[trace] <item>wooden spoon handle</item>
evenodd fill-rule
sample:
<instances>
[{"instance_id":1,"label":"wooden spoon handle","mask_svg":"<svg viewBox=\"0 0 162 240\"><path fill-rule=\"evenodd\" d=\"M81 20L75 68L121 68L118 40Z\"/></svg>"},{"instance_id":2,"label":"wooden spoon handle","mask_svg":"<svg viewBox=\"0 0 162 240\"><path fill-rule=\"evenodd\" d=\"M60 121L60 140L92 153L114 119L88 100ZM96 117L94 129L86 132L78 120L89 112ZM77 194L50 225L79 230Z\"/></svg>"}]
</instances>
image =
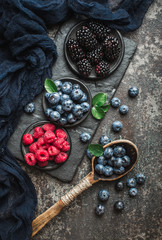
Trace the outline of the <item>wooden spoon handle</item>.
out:
<instances>
[{"instance_id":1,"label":"wooden spoon handle","mask_svg":"<svg viewBox=\"0 0 162 240\"><path fill-rule=\"evenodd\" d=\"M81 180L75 187L66 194L57 202L51 207L43 213L33 220L32 225L33 230L32 235L32 237L38 233L50 220L60 213L60 211L72 201L80 194L85 190L92 186L92 185L95 181L93 179L93 173L89 173L86 177Z\"/></svg>"}]
</instances>

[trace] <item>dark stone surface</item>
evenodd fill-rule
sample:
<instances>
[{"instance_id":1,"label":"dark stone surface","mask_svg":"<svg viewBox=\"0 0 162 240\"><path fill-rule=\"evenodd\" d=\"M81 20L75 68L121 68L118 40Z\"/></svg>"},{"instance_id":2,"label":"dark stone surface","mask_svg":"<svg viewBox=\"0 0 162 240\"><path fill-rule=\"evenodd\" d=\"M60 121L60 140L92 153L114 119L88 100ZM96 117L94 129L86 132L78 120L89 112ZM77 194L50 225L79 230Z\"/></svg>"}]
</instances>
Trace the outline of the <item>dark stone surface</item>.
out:
<instances>
[{"instance_id":1,"label":"dark stone surface","mask_svg":"<svg viewBox=\"0 0 162 240\"><path fill-rule=\"evenodd\" d=\"M71 137L72 144L72 148L71 153L69 158L63 165L56 169L45 172L54 177L55 177L64 182L68 182L72 180L76 171L78 166L82 161L89 143L81 143L79 136L81 133L85 131L91 134L93 137L100 123L101 122L93 118L90 113L86 120L79 125L73 128L67 129ZM104 92L108 94L108 102L115 92L118 87L121 80L132 58L136 48L136 44L131 40L124 38L125 46L125 52L124 57L120 65L117 70L106 79L96 81L79 79L88 86L93 96L99 92ZM31 115L24 113L21 117L18 125L15 132L12 136L9 141L8 146L11 151L17 159L24 161L20 148L22 134L30 124L37 122L37 121L46 120L42 107L42 93L35 99L36 107L36 111ZM53 68L53 79L63 78L68 76L73 78L80 79L72 73L67 64L64 57L64 53L63 48L64 44L64 40L68 32L72 26L76 23L76 19L72 19L62 25L57 34L55 38L55 42L57 46L58 52L58 58L56 63Z\"/></svg>"}]
</instances>

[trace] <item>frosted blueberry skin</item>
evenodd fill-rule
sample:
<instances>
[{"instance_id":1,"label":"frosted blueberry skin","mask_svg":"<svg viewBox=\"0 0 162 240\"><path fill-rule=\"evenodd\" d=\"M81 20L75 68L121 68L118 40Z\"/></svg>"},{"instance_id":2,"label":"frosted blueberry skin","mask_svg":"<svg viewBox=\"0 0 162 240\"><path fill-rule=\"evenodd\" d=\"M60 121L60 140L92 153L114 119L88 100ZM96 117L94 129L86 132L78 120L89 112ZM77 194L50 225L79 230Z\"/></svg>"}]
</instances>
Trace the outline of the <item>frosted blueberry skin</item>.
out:
<instances>
[{"instance_id":1,"label":"frosted blueberry skin","mask_svg":"<svg viewBox=\"0 0 162 240\"><path fill-rule=\"evenodd\" d=\"M115 185L115 189L118 191L122 191L124 188L124 183L121 181L117 182Z\"/></svg>"},{"instance_id":2,"label":"frosted blueberry skin","mask_svg":"<svg viewBox=\"0 0 162 240\"><path fill-rule=\"evenodd\" d=\"M58 120L58 124L62 126L66 125L67 123L67 118L66 117L62 117Z\"/></svg>"},{"instance_id":3,"label":"frosted blueberry skin","mask_svg":"<svg viewBox=\"0 0 162 240\"><path fill-rule=\"evenodd\" d=\"M126 154L126 150L121 146L116 146L114 149L114 156L117 157L122 157Z\"/></svg>"},{"instance_id":4,"label":"frosted blueberry skin","mask_svg":"<svg viewBox=\"0 0 162 240\"><path fill-rule=\"evenodd\" d=\"M111 158L113 155L113 149L111 147L107 147L104 151L104 157L107 159Z\"/></svg>"},{"instance_id":5,"label":"frosted blueberry skin","mask_svg":"<svg viewBox=\"0 0 162 240\"><path fill-rule=\"evenodd\" d=\"M83 113L85 113L89 111L90 107L89 103L88 102L85 102L81 103L81 106L83 110Z\"/></svg>"},{"instance_id":6,"label":"frosted blueberry skin","mask_svg":"<svg viewBox=\"0 0 162 240\"><path fill-rule=\"evenodd\" d=\"M45 114L48 118L53 110L52 108L48 108L45 110Z\"/></svg>"},{"instance_id":7,"label":"frosted blueberry skin","mask_svg":"<svg viewBox=\"0 0 162 240\"><path fill-rule=\"evenodd\" d=\"M64 100L62 103L62 107L63 111L68 112L70 112L72 110L73 106L73 101L69 99L68 100Z\"/></svg>"},{"instance_id":8,"label":"frosted blueberry skin","mask_svg":"<svg viewBox=\"0 0 162 240\"><path fill-rule=\"evenodd\" d=\"M107 165L104 167L103 174L107 177L109 177L113 175L113 167Z\"/></svg>"},{"instance_id":9,"label":"frosted blueberry skin","mask_svg":"<svg viewBox=\"0 0 162 240\"><path fill-rule=\"evenodd\" d=\"M118 175L120 175L124 173L125 172L125 168L122 166L119 168L114 168L114 173Z\"/></svg>"},{"instance_id":10,"label":"frosted blueberry skin","mask_svg":"<svg viewBox=\"0 0 162 240\"><path fill-rule=\"evenodd\" d=\"M103 155L97 158L97 163L100 164L104 165L104 167L107 163L107 161Z\"/></svg>"},{"instance_id":11,"label":"frosted blueberry skin","mask_svg":"<svg viewBox=\"0 0 162 240\"><path fill-rule=\"evenodd\" d=\"M128 106L124 105L122 105L119 109L120 114L125 115L127 114L129 110Z\"/></svg>"},{"instance_id":12,"label":"frosted blueberry skin","mask_svg":"<svg viewBox=\"0 0 162 240\"><path fill-rule=\"evenodd\" d=\"M138 190L135 188L130 188L128 192L129 196L134 197L138 194Z\"/></svg>"},{"instance_id":13,"label":"frosted blueberry skin","mask_svg":"<svg viewBox=\"0 0 162 240\"><path fill-rule=\"evenodd\" d=\"M103 174L104 172L104 166L100 164L97 164L95 167L95 171L99 174Z\"/></svg>"},{"instance_id":14,"label":"frosted blueberry skin","mask_svg":"<svg viewBox=\"0 0 162 240\"><path fill-rule=\"evenodd\" d=\"M69 100L70 98L71 97L67 94L63 94L60 96L60 100L61 104L64 100Z\"/></svg>"},{"instance_id":15,"label":"frosted blueberry skin","mask_svg":"<svg viewBox=\"0 0 162 240\"><path fill-rule=\"evenodd\" d=\"M50 114L50 118L54 121L58 121L61 117L60 113L56 111L52 111Z\"/></svg>"},{"instance_id":16,"label":"frosted blueberry skin","mask_svg":"<svg viewBox=\"0 0 162 240\"><path fill-rule=\"evenodd\" d=\"M49 103L53 105L57 104L60 100L60 95L56 92L52 93L50 93L50 95L47 100L48 100Z\"/></svg>"},{"instance_id":17,"label":"frosted blueberry skin","mask_svg":"<svg viewBox=\"0 0 162 240\"><path fill-rule=\"evenodd\" d=\"M113 108L118 108L120 105L120 99L116 97L115 97L111 99L110 103Z\"/></svg>"},{"instance_id":18,"label":"frosted blueberry skin","mask_svg":"<svg viewBox=\"0 0 162 240\"><path fill-rule=\"evenodd\" d=\"M81 105L77 104L73 106L75 107L72 108L72 112L74 116L78 117L83 115L83 107L82 109Z\"/></svg>"},{"instance_id":19,"label":"frosted blueberry skin","mask_svg":"<svg viewBox=\"0 0 162 240\"><path fill-rule=\"evenodd\" d=\"M103 146L111 142L111 138L110 137L106 135L102 135L99 140L99 143Z\"/></svg>"},{"instance_id":20,"label":"frosted blueberry skin","mask_svg":"<svg viewBox=\"0 0 162 240\"><path fill-rule=\"evenodd\" d=\"M114 162L116 159L113 155L108 161L108 165L113 167L114 166Z\"/></svg>"},{"instance_id":21,"label":"frosted blueberry skin","mask_svg":"<svg viewBox=\"0 0 162 240\"><path fill-rule=\"evenodd\" d=\"M130 157L126 155L122 157L123 164L121 164L125 167L129 166L130 164Z\"/></svg>"},{"instance_id":22,"label":"frosted blueberry skin","mask_svg":"<svg viewBox=\"0 0 162 240\"><path fill-rule=\"evenodd\" d=\"M70 123L74 123L78 120L77 119L72 113L69 113L67 117L67 121Z\"/></svg>"},{"instance_id":23,"label":"frosted blueberry skin","mask_svg":"<svg viewBox=\"0 0 162 240\"><path fill-rule=\"evenodd\" d=\"M62 86L62 82L59 80L55 80L54 82L57 88L57 92L61 90Z\"/></svg>"},{"instance_id":24,"label":"frosted blueberry skin","mask_svg":"<svg viewBox=\"0 0 162 240\"><path fill-rule=\"evenodd\" d=\"M33 102L31 102L27 104L24 108L24 110L25 112L30 114L34 112L35 110L35 103Z\"/></svg>"},{"instance_id":25,"label":"frosted blueberry skin","mask_svg":"<svg viewBox=\"0 0 162 240\"><path fill-rule=\"evenodd\" d=\"M83 91L80 89L73 89L71 93L71 97L73 101L77 101L83 97Z\"/></svg>"},{"instance_id":26,"label":"frosted blueberry skin","mask_svg":"<svg viewBox=\"0 0 162 240\"><path fill-rule=\"evenodd\" d=\"M81 98L81 99L78 100L78 103L82 103L87 101L88 98L86 94L84 92L83 95Z\"/></svg>"},{"instance_id":27,"label":"frosted blueberry skin","mask_svg":"<svg viewBox=\"0 0 162 240\"><path fill-rule=\"evenodd\" d=\"M133 98L137 96L139 94L139 90L136 86L132 86L134 87L129 88L128 93L129 96Z\"/></svg>"},{"instance_id":28,"label":"frosted blueberry skin","mask_svg":"<svg viewBox=\"0 0 162 240\"><path fill-rule=\"evenodd\" d=\"M80 133L80 138L81 142L86 143L91 139L91 135L89 133L85 132L84 131L81 135Z\"/></svg>"},{"instance_id":29,"label":"frosted blueberry skin","mask_svg":"<svg viewBox=\"0 0 162 240\"><path fill-rule=\"evenodd\" d=\"M95 209L95 213L99 216L103 215L105 211L105 208L102 204L98 204Z\"/></svg>"},{"instance_id":30,"label":"frosted blueberry skin","mask_svg":"<svg viewBox=\"0 0 162 240\"><path fill-rule=\"evenodd\" d=\"M98 196L98 198L100 201L104 201L103 202L108 200L110 195L110 193L105 189L103 189L99 191Z\"/></svg>"},{"instance_id":31,"label":"frosted blueberry skin","mask_svg":"<svg viewBox=\"0 0 162 240\"><path fill-rule=\"evenodd\" d=\"M62 105L57 105L56 107L56 111L60 113L61 114L65 113L64 112Z\"/></svg>"},{"instance_id":32,"label":"frosted blueberry skin","mask_svg":"<svg viewBox=\"0 0 162 240\"><path fill-rule=\"evenodd\" d=\"M137 185L136 179L132 178L129 179L128 178L126 183L127 187L133 188L131 187L136 187L136 183Z\"/></svg>"},{"instance_id":33,"label":"frosted blueberry skin","mask_svg":"<svg viewBox=\"0 0 162 240\"><path fill-rule=\"evenodd\" d=\"M64 82L62 85L61 89L63 93L68 94L70 94L72 91L72 83L70 82Z\"/></svg>"},{"instance_id":34,"label":"frosted blueberry skin","mask_svg":"<svg viewBox=\"0 0 162 240\"><path fill-rule=\"evenodd\" d=\"M114 121L112 125L112 128L114 132L118 132L121 131L122 127L123 129L123 124L119 121Z\"/></svg>"},{"instance_id":35,"label":"frosted blueberry skin","mask_svg":"<svg viewBox=\"0 0 162 240\"><path fill-rule=\"evenodd\" d=\"M122 159L123 158L117 157L114 161L114 167L116 168L120 168L121 167L123 162Z\"/></svg>"},{"instance_id":36,"label":"frosted blueberry skin","mask_svg":"<svg viewBox=\"0 0 162 240\"><path fill-rule=\"evenodd\" d=\"M117 211L121 211L124 210L124 202L122 201L116 201L114 205L114 209Z\"/></svg>"},{"instance_id":37,"label":"frosted blueberry skin","mask_svg":"<svg viewBox=\"0 0 162 240\"><path fill-rule=\"evenodd\" d=\"M80 85L78 84L73 84L72 89L80 89Z\"/></svg>"},{"instance_id":38,"label":"frosted blueberry skin","mask_svg":"<svg viewBox=\"0 0 162 240\"><path fill-rule=\"evenodd\" d=\"M136 174L135 178L138 184L142 184L141 185L145 183L146 176L145 178L144 174L140 173L138 174Z\"/></svg>"},{"instance_id":39,"label":"frosted blueberry skin","mask_svg":"<svg viewBox=\"0 0 162 240\"><path fill-rule=\"evenodd\" d=\"M89 159L91 160L93 156L91 152L89 150L88 148L86 154Z\"/></svg>"}]
</instances>

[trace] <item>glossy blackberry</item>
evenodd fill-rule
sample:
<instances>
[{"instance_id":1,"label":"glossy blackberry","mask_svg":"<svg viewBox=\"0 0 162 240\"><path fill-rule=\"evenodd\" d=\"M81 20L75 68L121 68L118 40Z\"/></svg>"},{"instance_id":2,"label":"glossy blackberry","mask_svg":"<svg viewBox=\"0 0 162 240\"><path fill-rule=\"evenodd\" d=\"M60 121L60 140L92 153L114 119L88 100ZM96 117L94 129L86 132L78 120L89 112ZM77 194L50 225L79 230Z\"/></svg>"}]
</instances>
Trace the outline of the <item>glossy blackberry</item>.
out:
<instances>
[{"instance_id":1,"label":"glossy blackberry","mask_svg":"<svg viewBox=\"0 0 162 240\"><path fill-rule=\"evenodd\" d=\"M85 54L82 49L79 45L77 41L73 39L69 39L67 43L67 48L70 56L73 61L76 62L84 58L85 56Z\"/></svg>"},{"instance_id":2,"label":"glossy blackberry","mask_svg":"<svg viewBox=\"0 0 162 240\"><path fill-rule=\"evenodd\" d=\"M105 61L103 61L99 62L96 66L96 70L95 68L96 74L99 78L100 77L104 77L108 75L110 67L109 63Z\"/></svg>"},{"instance_id":3,"label":"glossy blackberry","mask_svg":"<svg viewBox=\"0 0 162 240\"><path fill-rule=\"evenodd\" d=\"M98 42L97 41L93 34L87 26L82 26L81 29L77 30L76 35L77 40L80 46L81 46L87 50L90 51L96 48Z\"/></svg>"},{"instance_id":4,"label":"glossy blackberry","mask_svg":"<svg viewBox=\"0 0 162 240\"><path fill-rule=\"evenodd\" d=\"M106 36L110 33L111 29L103 24L99 22L95 21L90 21L88 24L88 26L91 31L95 36L97 40L102 41L106 38Z\"/></svg>"},{"instance_id":5,"label":"glossy blackberry","mask_svg":"<svg viewBox=\"0 0 162 240\"><path fill-rule=\"evenodd\" d=\"M87 53L87 58L93 66L94 65L95 65L100 62L103 58L104 54L102 48L103 47L99 47L95 49L90 52Z\"/></svg>"},{"instance_id":6,"label":"glossy blackberry","mask_svg":"<svg viewBox=\"0 0 162 240\"><path fill-rule=\"evenodd\" d=\"M120 51L119 42L118 44L118 39L110 36L107 36L103 43L104 54L106 59L110 62L114 61L119 55Z\"/></svg>"},{"instance_id":7,"label":"glossy blackberry","mask_svg":"<svg viewBox=\"0 0 162 240\"><path fill-rule=\"evenodd\" d=\"M92 67L90 63L87 59L83 59L77 63L78 70L82 75L86 77L87 76L89 76L92 70Z\"/></svg>"}]
</instances>

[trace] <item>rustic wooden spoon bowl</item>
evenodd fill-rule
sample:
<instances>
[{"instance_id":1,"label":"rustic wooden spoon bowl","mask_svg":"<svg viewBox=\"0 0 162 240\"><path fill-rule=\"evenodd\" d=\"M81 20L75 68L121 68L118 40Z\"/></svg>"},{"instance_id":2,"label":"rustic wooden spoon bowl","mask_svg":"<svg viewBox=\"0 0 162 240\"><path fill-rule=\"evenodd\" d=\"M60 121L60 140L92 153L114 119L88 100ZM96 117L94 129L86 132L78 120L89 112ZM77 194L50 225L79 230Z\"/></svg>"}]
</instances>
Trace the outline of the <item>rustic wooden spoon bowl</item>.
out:
<instances>
[{"instance_id":1,"label":"rustic wooden spoon bowl","mask_svg":"<svg viewBox=\"0 0 162 240\"><path fill-rule=\"evenodd\" d=\"M92 159L92 171L85 177L71 190L66 194L57 202L51 207L35 219L34 219L32 224L33 230L32 236L34 236L39 231L53 218L60 213L60 211L72 201L85 190L92 186L95 183L99 181L114 181L123 177L124 176L134 168L138 160L138 150L135 144L128 140L116 140L104 146L104 148L109 147L113 147L113 148L118 145L123 146L126 150L128 156L130 157L131 161L130 166L127 167L125 173L124 173L120 175L113 175L110 177L101 177L97 174L96 174L94 169L95 167L96 161L95 163L96 159L94 156Z\"/></svg>"}]
</instances>

